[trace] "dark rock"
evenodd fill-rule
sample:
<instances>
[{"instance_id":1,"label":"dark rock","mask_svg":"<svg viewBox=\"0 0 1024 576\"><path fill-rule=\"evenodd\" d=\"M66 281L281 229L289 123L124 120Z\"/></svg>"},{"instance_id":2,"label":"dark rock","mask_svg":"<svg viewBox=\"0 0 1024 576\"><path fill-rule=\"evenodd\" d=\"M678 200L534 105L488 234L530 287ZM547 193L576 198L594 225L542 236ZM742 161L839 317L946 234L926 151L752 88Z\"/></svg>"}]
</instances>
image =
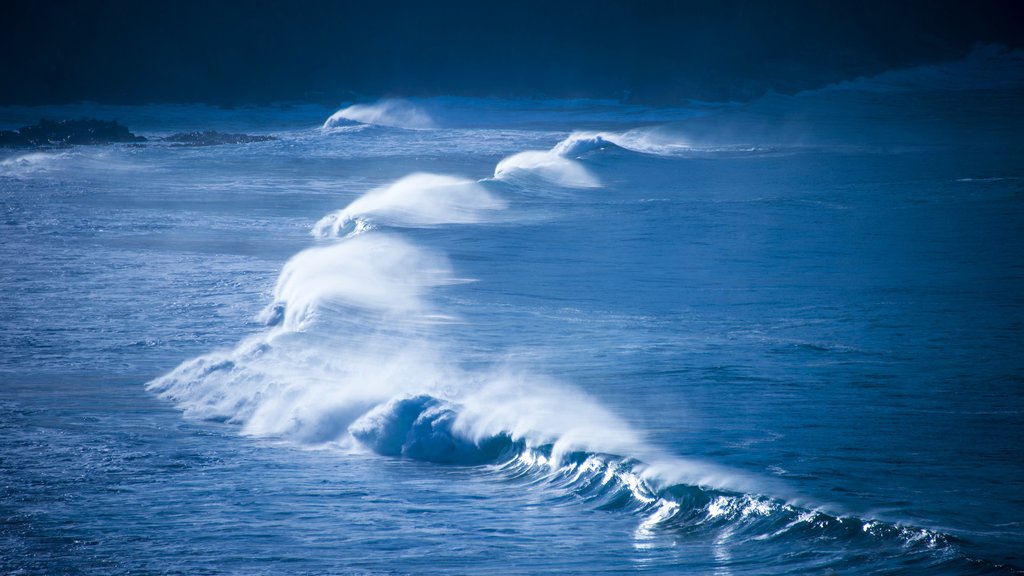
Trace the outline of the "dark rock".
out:
<instances>
[{"instance_id":1,"label":"dark rock","mask_svg":"<svg viewBox=\"0 0 1024 576\"><path fill-rule=\"evenodd\" d=\"M18 131L1 130L0 133L0 146L11 147L29 145L26 144Z\"/></svg>"},{"instance_id":2,"label":"dark rock","mask_svg":"<svg viewBox=\"0 0 1024 576\"><path fill-rule=\"evenodd\" d=\"M137 136L115 121L108 121L93 119L67 120L56 121L43 119L35 125L23 127L16 131L0 131L0 146L31 147L60 146L87 144L128 143L145 141L145 137Z\"/></svg>"},{"instance_id":3,"label":"dark rock","mask_svg":"<svg viewBox=\"0 0 1024 576\"><path fill-rule=\"evenodd\" d=\"M171 142L179 146L209 146L231 144L242 144L278 140L273 136L221 133L213 130L203 131L177 133L162 139L164 141Z\"/></svg>"}]
</instances>

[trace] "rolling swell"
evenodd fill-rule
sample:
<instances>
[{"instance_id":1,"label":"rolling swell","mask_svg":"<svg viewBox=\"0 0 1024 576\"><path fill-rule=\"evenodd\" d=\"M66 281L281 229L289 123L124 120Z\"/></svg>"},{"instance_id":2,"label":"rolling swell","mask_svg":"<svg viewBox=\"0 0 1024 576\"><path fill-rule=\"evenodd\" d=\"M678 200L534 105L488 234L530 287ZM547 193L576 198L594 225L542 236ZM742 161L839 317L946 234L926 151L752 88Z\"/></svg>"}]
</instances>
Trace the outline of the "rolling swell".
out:
<instances>
[{"instance_id":1,"label":"rolling swell","mask_svg":"<svg viewBox=\"0 0 1024 576\"><path fill-rule=\"evenodd\" d=\"M644 443L642 436L579 389L507 365L482 371L465 371L435 328L453 320L430 299L431 290L458 281L445 256L426 249L394 233L373 229L374 221L398 228L485 223L496 220L508 203L477 182L421 173L369 193L319 222L313 231L322 243L297 254L283 267L272 301L260 316L267 328L228 351L215 352L189 361L148 385L151 390L173 401L191 416L235 423L247 434L284 439L302 445L333 445L345 450L479 468L497 480L540 489L549 503L577 502L596 509L636 515L640 520L635 537L638 547L684 538L703 542L724 563L747 567L736 572L764 573L774 559L760 555L784 549L787 569L881 571L897 557L904 567L920 570L999 572L998 567L978 566L958 552L956 539L937 531L831 513L766 495L756 482L706 464L669 456ZM616 135L574 135L551 150L507 157L495 170L495 178L535 177L558 186L582 188L601 185L576 157L613 146L639 152L639 148L610 144ZM740 546L763 541L776 546Z\"/></svg>"},{"instance_id":2,"label":"rolling swell","mask_svg":"<svg viewBox=\"0 0 1024 576\"><path fill-rule=\"evenodd\" d=\"M790 555L787 566L802 565L809 570L843 567L871 573L874 563L884 567L897 557L906 569L967 571L981 566L960 554L957 539L938 531L863 518L837 515L760 494L685 482L675 484L661 479L655 467L639 459L597 451L579 450L564 451L557 442L537 445L532 439L504 432L484 437L467 437L459 423L466 418L462 406L424 394L392 400L368 412L348 430L357 440L379 454L457 465L486 465L482 470L499 481L516 483L529 490L542 490L551 505L576 503L597 510L634 514L641 518L635 537L639 543L658 538L692 538L708 541L720 550L730 549L733 557L743 553L733 548L758 542L763 550L785 547ZM668 463L677 469L701 465L677 460ZM860 550L870 550L870 556L848 560ZM987 566L980 572L1002 573L998 567Z\"/></svg>"}]
</instances>

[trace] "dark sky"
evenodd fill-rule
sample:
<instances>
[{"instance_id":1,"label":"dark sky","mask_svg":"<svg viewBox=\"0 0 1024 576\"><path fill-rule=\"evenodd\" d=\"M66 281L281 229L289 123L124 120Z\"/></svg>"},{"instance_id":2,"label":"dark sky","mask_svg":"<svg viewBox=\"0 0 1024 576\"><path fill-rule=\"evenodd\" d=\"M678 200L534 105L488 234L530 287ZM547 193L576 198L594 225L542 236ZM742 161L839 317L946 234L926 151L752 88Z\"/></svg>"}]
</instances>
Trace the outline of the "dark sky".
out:
<instances>
[{"instance_id":1,"label":"dark sky","mask_svg":"<svg viewBox=\"0 0 1024 576\"><path fill-rule=\"evenodd\" d=\"M1022 47L1024 0L947 1L665 1L619 0L493 2L489 0L418 1L228 0L9 0L0 9L0 104L37 104L90 100L105 103L204 102L229 105L307 99L331 104L361 96L459 94L490 96L623 97L644 101L670 101L682 98L744 99L771 89L788 92L900 66L957 58L979 42Z\"/></svg>"}]
</instances>

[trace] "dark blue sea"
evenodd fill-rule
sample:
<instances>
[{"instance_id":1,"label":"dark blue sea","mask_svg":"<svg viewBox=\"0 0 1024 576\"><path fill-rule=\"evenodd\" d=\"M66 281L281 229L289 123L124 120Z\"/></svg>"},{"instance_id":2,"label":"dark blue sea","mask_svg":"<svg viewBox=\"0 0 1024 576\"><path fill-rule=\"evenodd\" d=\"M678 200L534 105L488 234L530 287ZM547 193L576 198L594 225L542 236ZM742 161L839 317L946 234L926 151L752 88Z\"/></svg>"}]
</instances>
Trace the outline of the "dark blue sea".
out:
<instances>
[{"instance_id":1,"label":"dark blue sea","mask_svg":"<svg viewBox=\"0 0 1024 576\"><path fill-rule=\"evenodd\" d=\"M1024 568L1024 54L989 48L950 64L902 70L792 95L769 94L748 103L691 102L661 107L602 100L394 99L325 107L76 106L0 108L0 129L14 129L48 117L117 119L146 143L0 150L0 574L660 574L709 575L1020 574ZM160 138L204 129L276 138L259 142L186 147Z\"/></svg>"}]
</instances>

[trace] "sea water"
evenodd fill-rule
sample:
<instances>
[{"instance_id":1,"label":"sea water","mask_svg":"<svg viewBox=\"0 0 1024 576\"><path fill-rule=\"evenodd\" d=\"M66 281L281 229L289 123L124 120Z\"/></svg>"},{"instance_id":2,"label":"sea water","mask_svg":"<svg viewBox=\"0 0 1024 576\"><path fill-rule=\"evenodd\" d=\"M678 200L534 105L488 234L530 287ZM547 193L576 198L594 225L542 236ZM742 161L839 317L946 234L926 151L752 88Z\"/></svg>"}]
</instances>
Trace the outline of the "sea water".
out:
<instances>
[{"instance_id":1,"label":"sea water","mask_svg":"<svg viewBox=\"0 0 1024 576\"><path fill-rule=\"evenodd\" d=\"M48 117L116 118L149 143L3 151L0 160L0 572L14 574L593 574L1011 574L1024 568L1024 167L1022 54L987 50L950 65L900 71L791 96L771 94L749 103L692 103L664 108L597 100L555 101L446 98L371 101L330 109L307 105L230 109L189 106L10 108L2 110L3 129ZM269 142L189 148L158 140L177 131L209 129L275 136Z\"/></svg>"}]
</instances>

